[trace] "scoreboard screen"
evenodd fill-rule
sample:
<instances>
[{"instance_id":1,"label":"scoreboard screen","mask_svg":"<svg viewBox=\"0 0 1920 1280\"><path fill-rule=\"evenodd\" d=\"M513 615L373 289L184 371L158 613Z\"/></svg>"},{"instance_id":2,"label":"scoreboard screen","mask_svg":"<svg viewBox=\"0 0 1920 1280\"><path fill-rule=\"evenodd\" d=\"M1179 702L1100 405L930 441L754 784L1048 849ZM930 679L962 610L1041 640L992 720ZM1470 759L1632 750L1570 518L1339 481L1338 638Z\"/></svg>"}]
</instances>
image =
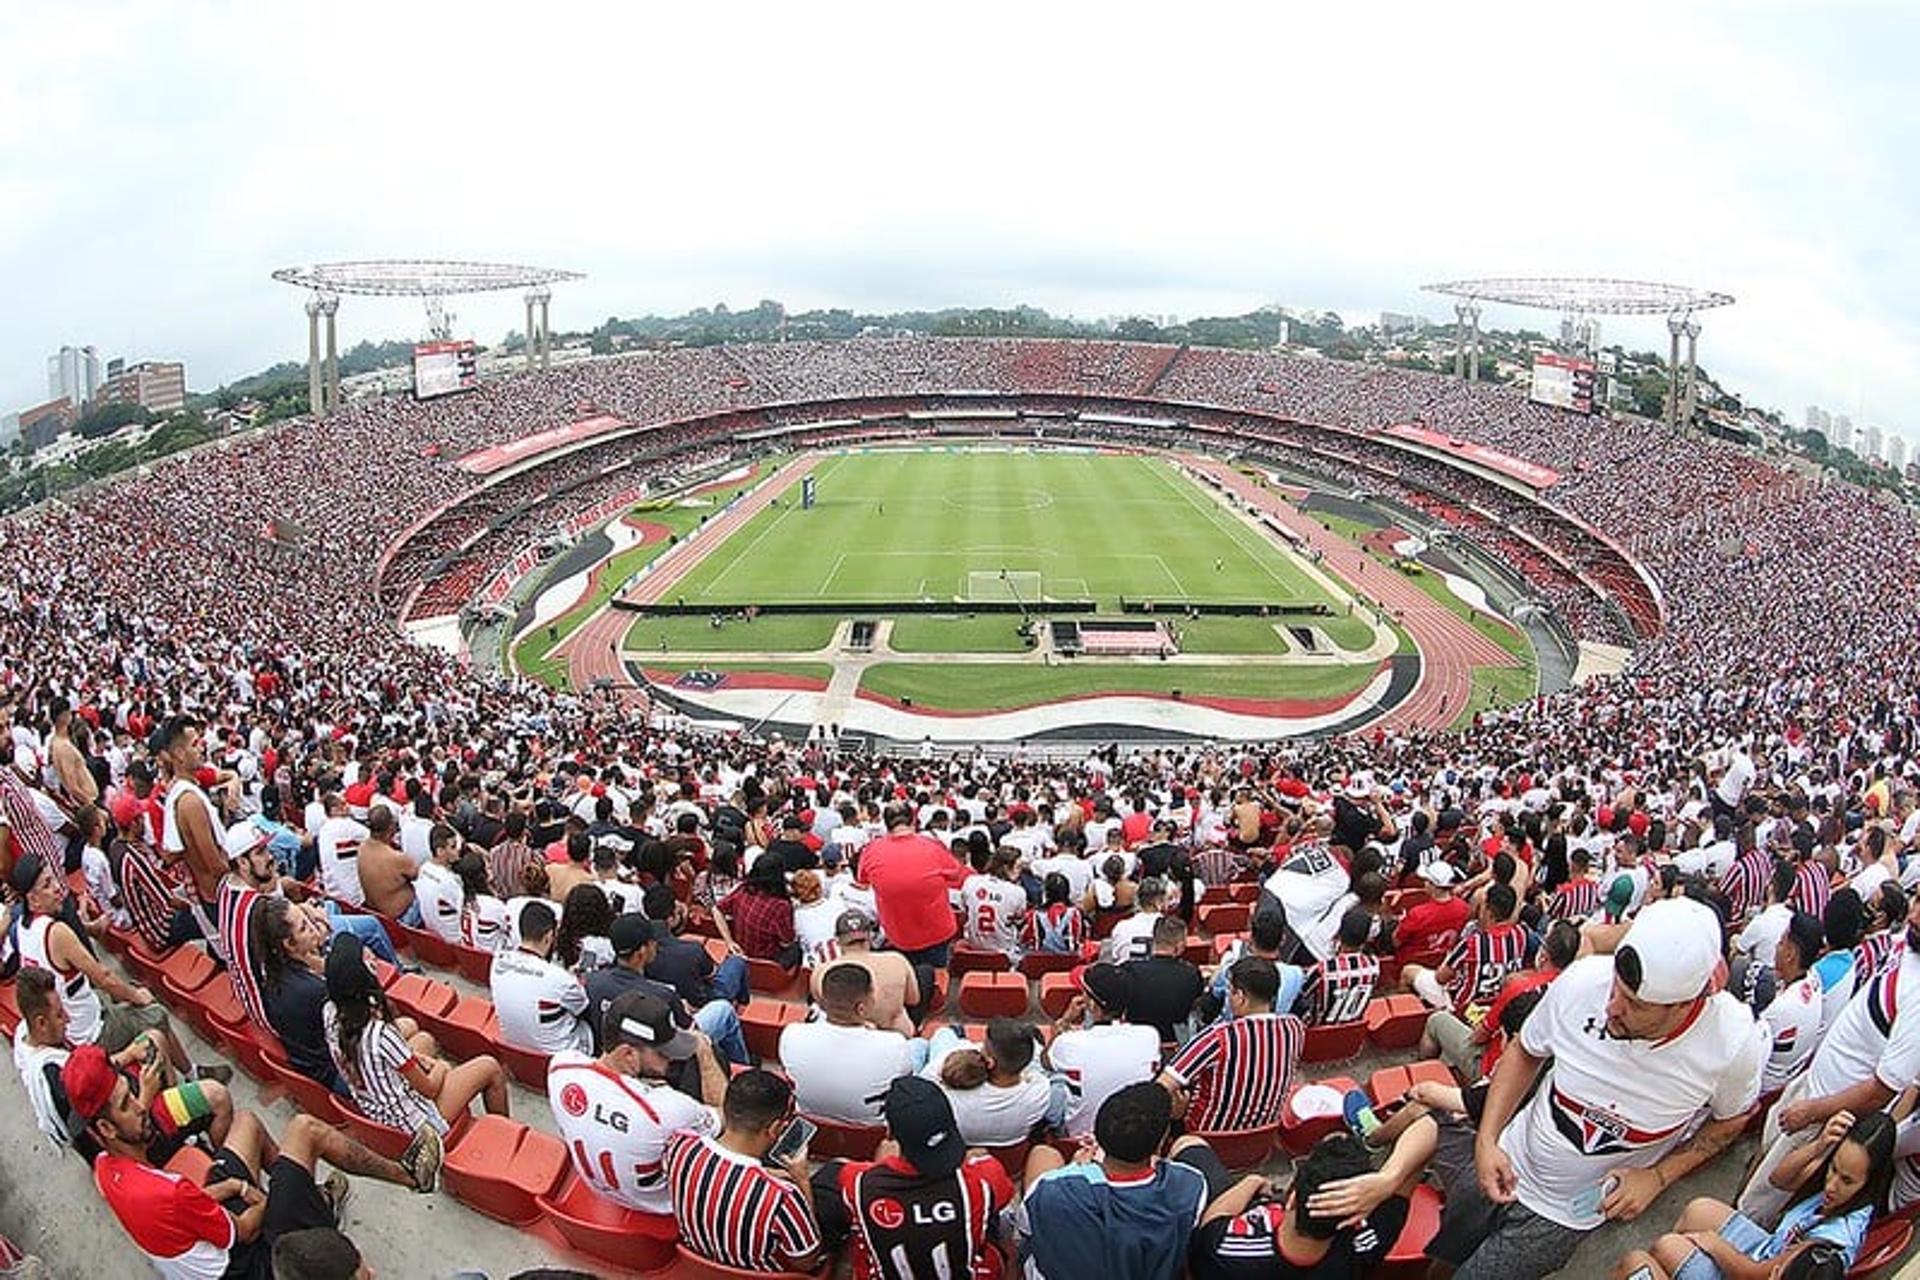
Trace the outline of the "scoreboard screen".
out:
<instances>
[{"instance_id":1,"label":"scoreboard screen","mask_svg":"<svg viewBox=\"0 0 1920 1280\"><path fill-rule=\"evenodd\" d=\"M477 367L476 344L471 340L426 342L416 345L413 358L414 378L414 392L417 399L423 400L474 389L477 384Z\"/></svg>"},{"instance_id":2,"label":"scoreboard screen","mask_svg":"<svg viewBox=\"0 0 1920 1280\"><path fill-rule=\"evenodd\" d=\"M1542 354L1535 357L1529 398L1534 402L1586 414L1594 412L1596 381L1595 365L1591 360L1553 354Z\"/></svg>"}]
</instances>

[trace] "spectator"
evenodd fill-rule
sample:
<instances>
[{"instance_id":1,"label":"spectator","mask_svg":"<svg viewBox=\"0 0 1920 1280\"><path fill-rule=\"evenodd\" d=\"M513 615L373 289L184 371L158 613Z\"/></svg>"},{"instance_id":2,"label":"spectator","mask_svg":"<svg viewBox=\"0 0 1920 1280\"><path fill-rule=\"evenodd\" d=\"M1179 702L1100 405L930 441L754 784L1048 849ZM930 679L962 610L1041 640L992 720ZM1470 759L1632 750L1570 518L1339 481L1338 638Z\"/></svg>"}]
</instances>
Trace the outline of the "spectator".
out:
<instances>
[{"instance_id":1,"label":"spectator","mask_svg":"<svg viewBox=\"0 0 1920 1280\"><path fill-rule=\"evenodd\" d=\"M1445 860L1434 860L1423 865L1416 874L1428 885L1428 898L1408 909L1401 917L1393 935L1396 958L1403 967L1423 956L1445 956L1455 944L1470 915L1469 905L1452 891L1457 873Z\"/></svg>"},{"instance_id":2,"label":"spectator","mask_svg":"<svg viewBox=\"0 0 1920 1280\"><path fill-rule=\"evenodd\" d=\"M892 1029L908 1037L917 1032L908 1011L919 1007L927 997L915 966L899 951L876 951L871 948L875 922L865 911L856 908L843 911L836 922L837 960L831 965L813 969L810 978L810 992L816 1003L822 1001L824 973L840 964L854 964L866 970L872 978L872 993L869 999L869 1017L876 1027Z\"/></svg>"},{"instance_id":3,"label":"spectator","mask_svg":"<svg viewBox=\"0 0 1920 1280\"><path fill-rule=\"evenodd\" d=\"M274 1241L271 1253L271 1273L274 1280L371 1280L372 1272L367 1268L357 1247L335 1227L312 1227L282 1234Z\"/></svg>"},{"instance_id":4,"label":"spectator","mask_svg":"<svg viewBox=\"0 0 1920 1280\"><path fill-rule=\"evenodd\" d=\"M489 850L486 856L489 880L494 896L503 900L513 897L520 892L521 878L525 868L540 861L538 855L526 842L527 814L516 807L505 815L502 839Z\"/></svg>"},{"instance_id":5,"label":"spectator","mask_svg":"<svg viewBox=\"0 0 1920 1280\"><path fill-rule=\"evenodd\" d=\"M1175 914L1158 916L1151 937L1151 955L1129 964L1132 992L1127 1009L1128 1019L1135 1024L1153 1026L1164 1045L1186 1040L1194 1008L1206 986L1198 968L1184 956L1187 938L1186 924Z\"/></svg>"},{"instance_id":6,"label":"spectator","mask_svg":"<svg viewBox=\"0 0 1920 1280\"><path fill-rule=\"evenodd\" d=\"M730 935L748 957L772 962L787 970L797 969L802 956L794 924L794 912L785 875L776 863L762 868L757 862L740 886L719 904L721 916L726 920Z\"/></svg>"},{"instance_id":7,"label":"spectator","mask_svg":"<svg viewBox=\"0 0 1920 1280\"><path fill-rule=\"evenodd\" d=\"M1491 1075L1505 1044L1533 1006L1530 1002L1509 1018L1506 1010L1528 993L1542 990L1579 955L1581 940L1579 931L1570 921L1556 921L1549 929L1532 968L1505 977L1493 1001L1476 1024L1470 1024L1449 1010L1438 1010L1429 1015L1423 1031L1420 1049L1423 1056L1439 1055L1462 1081L1472 1082Z\"/></svg>"},{"instance_id":8,"label":"spectator","mask_svg":"<svg viewBox=\"0 0 1920 1280\"><path fill-rule=\"evenodd\" d=\"M277 1036L292 1068L343 1098L352 1097L348 1085L335 1066L325 1029L324 1010L328 998L324 975L325 949L329 935L309 914L283 898L266 898L256 903L248 919L253 952L260 966L260 994L269 1029Z\"/></svg>"},{"instance_id":9,"label":"spectator","mask_svg":"<svg viewBox=\"0 0 1920 1280\"><path fill-rule=\"evenodd\" d=\"M1073 976L1078 991L1055 1022L1055 1033L1045 1051L1046 1064L1066 1081L1067 1107L1062 1126L1068 1136L1082 1137L1092 1132L1103 1101L1129 1084L1153 1079L1160 1062L1160 1035L1154 1028L1124 1021L1133 997L1132 976L1127 966L1103 963L1076 969Z\"/></svg>"},{"instance_id":10,"label":"spectator","mask_svg":"<svg viewBox=\"0 0 1920 1280\"><path fill-rule=\"evenodd\" d=\"M665 1214L674 1212L673 1193L664 1167L669 1140L678 1132L697 1139L721 1133L719 1107L727 1091L727 1073L711 1042L698 1032L685 1030L674 1018L670 1004L651 991L635 989L620 994L606 1005L598 1033L603 1050L597 1059L573 1050L558 1051L549 1062L547 1091L555 1125L572 1158L575 1174L601 1197L638 1212ZM698 1100L665 1083L674 1065L692 1062L698 1072Z\"/></svg>"},{"instance_id":11,"label":"spectator","mask_svg":"<svg viewBox=\"0 0 1920 1280\"><path fill-rule=\"evenodd\" d=\"M988 851L977 849L972 854L973 873L961 885L961 900L966 920L967 944L975 949L1005 954L1016 966L1022 957L1020 938L1028 913L1027 896L1018 883L1019 853L1008 846Z\"/></svg>"},{"instance_id":12,"label":"spectator","mask_svg":"<svg viewBox=\"0 0 1920 1280\"><path fill-rule=\"evenodd\" d=\"M1779 987L1773 998L1759 1014L1760 1024L1770 1048L1761 1078L1762 1095L1775 1095L1808 1064L1820 1042L1824 995L1818 976L1811 972L1824 944L1819 920L1804 912L1796 912L1776 948L1772 967Z\"/></svg>"},{"instance_id":13,"label":"spectator","mask_svg":"<svg viewBox=\"0 0 1920 1280\"><path fill-rule=\"evenodd\" d=\"M1173 1057L1159 1078L1174 1095L1176 1116L1182 1119L1188 1131L1201 1134L1263 1127L1278 1122L1304 1042L1305 1030L1299 1018L1273 1012L1280 984L1277 969L1269 960L1250 955L1234 962L1229 974L1229 1019L1206 1028Z\"/></svg>"},{"instance_id":14,"label":"spectator","mask_svg":"<svg viewBox=\"0 0 1920 1280\"><path fill-rule=\"evenodd\" d=\"M1300 997L1300 1017L1306 1024L1336 1026L1364 1021L1379 975L1379 962L1364 950L1375 924L1374 917L1359 906L1348 908L1340 920L1336 941L1337 952L1307 969Z\"/></svg>"},{"instance_id":15,"label":"spectator","mask_svg":"<svg viewBox=\"0 0 1920 1280\"><path fill-rule=\"evenodd\" d=\"M967 871L939 842L915 832L912 806L896 803L887 805L882 816L888 834L869 842L862 851L859 864L860 875L875 892L878 924L892 946L902 952L910 963L937 971L945 970L957 929L949 902L949 890L961 888Z\"/></svg>"},{"instance_id":16,"label":"spectator","mask_svg":"<svg viewBox=\"0 0 1920 1280\"><path fill-rule=\"evenodd\" d=\"M791 1023L781 1031L778 1058L793 1082L800 1111L844 1125L877 1125L882 1118L878 1107L890 1080L917 1071L925 1062L927 1042L875 1027L869 1013L873 989L872 975L861 965L838 962L822 974L820 1002L825 1021Z\"/></svg>"},{"instance_id":17,"label":"spectator","mask_svg":"<svg viewBox=\"0 0 1920 1280\"><path fill-rule=\"evenodd\" d=\"M1046 875L1043 883L1041 908L1027 914L1024 925L1023 940L1026 951L1049 955L1081 955L1088 937L1085 917L1074 903L1071 886L1066 876L1056 871Z\"/></svg>"},{"instance_id":18,"label":"spectator","mask_svg":"<svg viewBox=\"0 0 1920 1280\"><path fill-rule=\"evenodd\" d=\"M596 883L580 883L570 889L565 900L552 957L556 963L582 976L612 962L613 954L608 936L614 917L613 905Z\"/></svg>"},{"instance_id":19,"label":"spectator","mask_svg":"<svg viewBox=\"0 0 1920 1280\"><path fill-rule=\"evenodd\" d=\"M876 1161L843 1164L839 1176L842 1205L852 1228L854 1271L859 1280L914 1280L929 1274L976 1280L992 1280L1000 1274L1000 1261L991 1243L999 1212L1013 1200L1014 1187L999 1163L984 1151L970 1150L946 1094L929 1082L910 1076L892 1081L882 1106L889 1136Z\"/></svg>"},{"instance_id":20,"label":"spectator","mask_svg":"<svg viewBox=\"0 0 1920 1280\"><path fill-rule=\"evenodd\" d=\"M1106 947L1106 957L1117 963L1144 959L1152 952L1156 926L1162 918L1167 895L1165 880L1150 876L1139 882L1134 899L1134 912L1114 925Z\"/></svg>"},{"instance_id":21,"label":"spectator","mask_svg":"<svg viewBox=\"0 0 1920 1280\"><path fill-rule=\"evenodd\" d=\"M371 910L413 928L423 928L423 917L413 886L420 869L397 845L397 819L391 806L374 806L366 819L367 835L361 842L354 862L358 869L365 905Z\"/></svg>"},{"instance_id":22,"label":"spectator","mask_svg":"<svg viewBox=\"0 0 1920 1280\"><path fill-rule=\"evenodd\" d=\"M1496 882L1486 888L1480 912L1480 927L1462 937L1436 971L1411 965L1402 973L1407 985L1433 1009L1447 1009L1463 1017L1471 1006L1489 1006L1506 977L1530 962L1535 944L1530 934L1514 921L1519 899L1510 886Z\"/></svg>"},{"instance_id":23,"label":"spectator","mask_svg":"<svg viewBox=\"0 0 1920 1280\"><path fill-rule=\"evenodd\" d=\"M655 883L643 892L643 910L650 919L667 924L668 933L656 939L656 954L647 967L645 976L673 987L687 1006L698 1009L716 998L738 1006L748 1000L749 984L746 960L736 952L717 962L704 945L678 936L686 917L686 906L677 900L669 886Z\"/></svg>"},{"instance_id":24,"label":"spectator","mask_svg":"<svg viewBox=\"0 0 1920 1280\"><path fill-rule=\"evenodd\" d=\"M429 859L419 866L413 887L423 927L449 943L461 943L466 890L463 880L453 869L463 853L458 834L449 824L435 823L429 832Z\"/></svg>"},{"instance_id":25,"label":"spectator","mask_svg":"<svg viewBox=\"0 0 1920 1280\"><path fill-rule=\"evenodd\" d=\"M947 1095L964 1141L968 1146L1001 1147L1023 1143L1041 1124L1056 1125L1065 1114L1065 1086L1056 1089L1046 1076L1033 1067L1037 1041L1036 1029L1026 1022L997 1017L989 1022L984 1041L977 1046L951 1027L942 1027L931 1037L928 1063L922 1075L936 1082Z\"/></svg>"},{"instance_id":26,"label":"spectator","mask_svg":"<svg viewBox=\"0 0 1920 1280\"><path fill-rule=\"evenodd\" d=\"M453 871L460 881L463 891L457 943L491 954L507 947L511 931L505 903L492 893L484 859L478 852L468 851L453 863Z\"/></svg>"},{"instance_id":27,"label":"spectator","mask_svg":"<svg viewBox=\"0 0 1920 1280\"><path fill-rule=\"evenodd\" d=\"M520 944L515 950L495 953L490 970L490 991L504 1043L533 1052L551 1054L563 1051L587 1052L591 1046L591 1032L583 1017L587 1009L587 992L575 976L550 959L557 927L552 910L545 902L531 901L522 910L519 920Z\"/></svg>"},{"instance_id":28,"label":"spectator","mask_svg":"<svg viewBox=\"0 0 1920 1280\"><path fill-rule=\"evenodd\" d=\"M656 964L660 945L671 937L666 925L634 912L617 917L609 930L614 963L591 971L583 980L588 999L587 1023L597 1033L615 999L631 991L644 991L667 1003L678 1027L698 1029L728 1061L743 1065L751 1062L738 1015L730 1001L713 998L690 1012L675 987L644 975ZM604 1054L604 1047L596 1037L595 1047Z\"/></svg>"}]
</instances>

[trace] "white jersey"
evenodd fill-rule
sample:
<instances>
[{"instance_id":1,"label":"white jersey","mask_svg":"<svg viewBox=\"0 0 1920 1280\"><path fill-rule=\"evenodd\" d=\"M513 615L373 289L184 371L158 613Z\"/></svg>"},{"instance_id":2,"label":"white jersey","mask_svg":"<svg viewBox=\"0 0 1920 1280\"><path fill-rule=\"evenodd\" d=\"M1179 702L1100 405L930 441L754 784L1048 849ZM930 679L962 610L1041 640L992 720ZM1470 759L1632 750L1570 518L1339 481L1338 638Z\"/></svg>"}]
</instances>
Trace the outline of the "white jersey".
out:
<instances>
[{"instance_id":1,"label":"white jersey","mask_svg":"<svg viewBox=\"0 0 1920 1280\"><path fill-rule=\"evenodd\" d=\"M1017 962L1021 955L1019 938L1020 928L1028 909L1027 896L1019 885L995 876L975 873L962 882L961 895L966 922L965 936L968 946L1007 954Z\"/></svg>"},{"instance_id":2,"label":"white jersey","mask_svg":"<svg viewBox=\"0 0 1920 1280\"><path fill-rule=\"evenodd\" d=\"M571 1049L584 1052L591 1047L590 1028L583 1018L589 1002L584 988L569 971L539 956L521 949L496 953L490 971L490 990L503 1040L510 1045L535 1052L555 1053Z\"/></svg>"},{"instance_id":3,"label":"white jersey","mask_svg":"<svg viewBox=\"0 0 1920 1280\"><path fill-rule=\"evenodd\" d=\"M789 1024L780 1035L777 1057L793 1082L798 1109L806 1114L849 1125L879 1126L885 1123L881 1108L892 1080L913 1073L915 1066L911 1042L901 1033L868 1027L838 1026L822 1021Z\"/></svg>"},{"instance_id":4,"label":"white jersey","mask_svg":"<svg viewBox=\"0 0 1920 1280\"><path fill-rule=\"evenodd\" d=\"M365 825L349 817L329 817L321 825L315 836L322 889L333 898L356 906L364 905L365 896L358 868L357 857L361 843L370 837L370 831Z\"/></svg>"},{"instance_id":5,"label":"white jersey","mask_svg":"<svg viewBox=\"0 0 1920 1280\"><path fill-rule=\"evenodd\" d=\"M616 915L641 913L644 891L640 886L628 884L615 879L595 880L608 900Z\"/></svg>"},{"instance_id":6,"label":"white jersey","mask_svg":"<svg viewBox=\"0 0 1920 1280\"><path fill-rule=\"evenodd\" d=\"M1827 1097L1874 1076L1897 1094L1920 1078L1920 953L1903 949L1898 964L1887 966L1858 989L1824 1036L1809 1068L1807 1097Z\"/></svg>"},{"instance_id":7,"label":"white jersey","mask_svg":"<svg viewBox=\"0 0 1920 1280\"><path fill-rule=\"evenodd\" d=\"M1762 1092L1778 1091L1806 1065L1819 1045L1825 993L1816 976L1807 974L1797 981L1783 986L1759 1017L1770 1047L1762 1078Z\"/></svg>"},{"instance_id":8,"label":"white jersey","mask_svg":"<svg viewBox=\"0 0 1920 1280\"><path fill-rule=\"evenodd\" d=\"M67 1042L75 1046L97 1042L102 1030L103 1014L100 998L85 974L77 969L63 972L50 960L48 934L56 919L50 916L36 916L20 922L17 932L18 953L22 967L42 969L53 974L57 991L69 1020Z\"/></svg>"},{"instance_id":9,"label":"white jersey","mask_svg":"<svg viewBox=\"0 0 1920 1280\"><path fill-rule=\"evenodd\" d=\"M477 895L469 904L461 919L461 944L484 951L494 952L510 948L511 931L507 904L493 895Z\"/></svg>"},{"instance_id":10,"label":"white jersey","mask_svg":"<svg viewBox=\"0 0 1920 1280\"><path fill-rule=\"evenodd\" d=\"M1162 914L1157 912L1139 912L1118 922L1113 928L1106 944L1107 958L1116 963L1145 959L1152 954L1152 934Z\"/></svg>"},{"instance_id":11,"label":"white jersey","mask_svg":"<svg viewBox=\"0 0 1920 1280\"><path fill-rule=\"evenodd\" d=\"M16 1032L13 1048L14 1061L31 1104L36 1122L43 1135L59 1150L68 1149L71 1140L54 1099L52 1082L48 1076L49 1068L56 1076L71 1052L64 1046L40 1047L30 1041L23 1023Z\"/></svg>"},{"instance_id":12,"label":"white jersey","mask_svg":"<svg viewBox=\"0 0 1920 1280\"><path fill-rule=\"evenodd\" d=\"M1151 1026L1109 1023L1063 1031L1055 1037L1047 1052L1048 1062L1067 1080L1068 1106L1063 1128L1070 1137L1081 1137L1092 1133L1097 1112L1107 1098L1125 1086L1154 1078L1160 1066L1160 1034Z\"/></svg>"},{"instance_id":13,"label":"white jersey","mask_svg":"<svg viewBox=\"0 0 1920 1280\"><path fill-rule=\"evenodd\" d=\"M1606 1006L1613 986L1613 957L1593 956L1576 962L1555 979L1521 1029L1519 1045L1531 1056L1553 1059L1550 1073L1501 1134L1500 1145L1514 1163L1519 1201L1532 1211L1566 1228L1585 1231L1603 1222L1593 1192L1613 1170L1650 1167L1672 1150L1703 1115L1718 1121L1743 1114L1757 1100L1767 1044L1748 1008L1724 991L1708 997L1675 1033L1658 1042L1615 1039L1606 1034Z\"/></svg>"},{"instance_id":14,"label":"white jersey","mask_svg":"<svg viewBox=\"0 0 1920 1280\"><path fill-rule=\"evenodd\" d=\"M836 925L844 906L832 897L823 897L807 904L796 905L793 911L795 934L801 949L801 965L811 968L823 967L838 957Z\"/></svg>"},{"instance_id":15,"label":"white jersey","mask_svg":"<svg viewBox=\"0 0 1920 1280\"><path fill-rule=\"evenodd\" d=\"M603 1198L639 1212L670 1215L674 1210L663 1163L667 1139L683 1129L708 1137L720 1132L720 1116L714 1109L663 1083L620 1075L584 1053L569 1051L555 1054L550 1061L547 1087L552 1116L578 1176Z\"/></svg>"},{"instance_id":16,"label":"white jersey","mask_svg":"<svg viewBox=\"0 0 1920 1280\"><path fill-rule=\"evenodd\" d=\"M465 895L463 884L454 872L438 863L430 860L420 865L414 884L415 896L424 928L450 943L458 943L463 940L461 919Z\"/></svg>"},{"instance_id":17,"label":"white jersey","mask_svg":"<svg viewBox=\"0 0 1920 1280\"><path fill-rule=\"evenodd\" d=\"M1027 1138L1034 1126L1047 1115L1053 1088L1045 1075L1030 1067L1016 1084L1005 1087L986 1082L976 1088L960 1090L950 1088L940 1081L940 1070L947 1057L959 1049L976 1047L969 1043L955 1044L931 1060L921 1075L939 1085L948 1098L963 1140L970 1147L989 1147L1013 1145Z\"/></svg>"},{"instance_id":18,"label":"white jersey","mask_svg":"<svg viewBox=\"0 0 1920 1280\"><path fill-rule=\"evenodd\" d=\"M1076 902L1081 900L1093 883L1095 871L1093 863L1080 857L1068 854L1038 858L1030 864L1030 869L1043 883L1048 875L1058 873L1067 879L1070 891L1070 900Z\"/></svg>"},{"instance_id":19,"label":"white jersey","mask_svg":"<svg viewBox=\"0 0 1920 1280\"><path fill-rule=\"evenodd\" d=\"M175 778L165 792L162 803L163 817L163 829L160 835L162 851L170 853L184 853L186 846L177 812L181 798L190 794L199 797L210 824L218 827L217 811L204 791L189 778ZM49 823L49 828L57 830L58 823Z\"/></svg>"},{"instance_id":20,"label":"white jersey","mask_svg":"<svg viewBox=\"0 0 1920 1280\"><path fill-rule=\"evenodd\" d=\"M1350 874L1326 843L1318 841L1295 846L1263 884L1263 888L1281 901L1289 926L1297 932L1323 915L1350 888Z\"/></svg>"}]
</instances>

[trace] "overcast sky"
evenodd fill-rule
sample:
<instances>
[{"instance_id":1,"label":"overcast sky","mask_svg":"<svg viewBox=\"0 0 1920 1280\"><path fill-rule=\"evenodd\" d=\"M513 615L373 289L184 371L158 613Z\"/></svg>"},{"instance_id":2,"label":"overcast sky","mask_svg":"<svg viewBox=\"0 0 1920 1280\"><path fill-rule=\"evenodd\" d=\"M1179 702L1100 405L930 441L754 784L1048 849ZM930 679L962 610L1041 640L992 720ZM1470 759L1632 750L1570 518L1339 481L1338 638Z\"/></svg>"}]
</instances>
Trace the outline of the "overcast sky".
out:
<instances>
[{"instance_id":1,"label":"overcast sky","mask_svg":"<svg viewBox=\"0 0 1920 1280\"><path fill-rule=\"evenodd\" d=\"M1720 288L1739 303L1703 317L1702 364L1797 423L1811 401L1919 436L1920 120L1911 88L1920 17L1915 5L1372 5L728 4L40 4L0 1L0 409L44 399L46 355L62 343L94 343L105 356L184 359L196 390L305 353L301 296L267 277L279 265L364 257L467 257L575 268L589 277L555 292L554 326L717 303L872 309L1029 303L1081 315L1238 313L1274 301L1372 320L1383 309L1450 315L1421 283L1475 275L1612 275ZM417 305L348 298L340 338L419 336ZM454 302L461 330L494 341L521 318L517 297ZM1608 322L1606 339L1665 349L1657 319Z\"/></svg>"}]
</instances>

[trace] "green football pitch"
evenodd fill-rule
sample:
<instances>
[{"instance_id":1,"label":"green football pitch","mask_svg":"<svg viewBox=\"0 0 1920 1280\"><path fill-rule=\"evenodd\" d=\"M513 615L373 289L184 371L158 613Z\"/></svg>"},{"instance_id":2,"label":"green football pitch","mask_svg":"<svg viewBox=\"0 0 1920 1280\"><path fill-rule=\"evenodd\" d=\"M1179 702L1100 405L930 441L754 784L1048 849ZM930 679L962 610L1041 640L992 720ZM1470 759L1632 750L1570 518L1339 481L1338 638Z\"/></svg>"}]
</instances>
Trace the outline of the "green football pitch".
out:
<instances>
[{"instance_id":1,"label":"green football pitch","mask_svg":"<svg viewBox=\"0 0 1920 1280\"><path fill-rule=\"evenodd\" d=\"M689 604L739 606L795 602L867 603L921 601L1094 600L1102 611L1117 610L1122 596L1161 601L1242 601L1294 606L1330 600L1287 550L1241 521L1165 459L1087 454L936 450L839 454L814 468L819 497L813 509L802 509L797 485L709 554L671 593Z\"/></svg>"}]
</instances>

